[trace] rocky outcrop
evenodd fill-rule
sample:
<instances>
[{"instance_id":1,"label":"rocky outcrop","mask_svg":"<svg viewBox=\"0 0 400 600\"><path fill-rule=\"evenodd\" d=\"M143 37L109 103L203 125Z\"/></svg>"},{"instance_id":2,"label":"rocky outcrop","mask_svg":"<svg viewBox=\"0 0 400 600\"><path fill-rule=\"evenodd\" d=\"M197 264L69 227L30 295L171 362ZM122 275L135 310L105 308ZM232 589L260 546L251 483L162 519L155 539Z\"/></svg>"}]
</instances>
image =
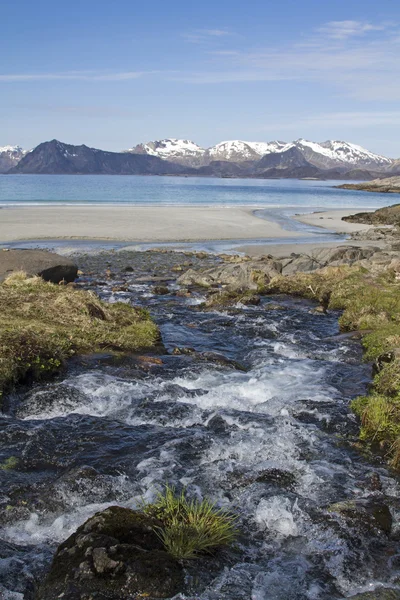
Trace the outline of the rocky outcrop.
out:
<instances>
[{"instance_id":1,"label":"rocky outcrop","mask_svg":"<svg viewBox=\"0 0 400 600\"><path fill-rule=\"evenodd\" d=\"M395 204L390 206L381 208L373 212L368 212L356 213L356 214L343 217L342 220L353 223L360 223L374 225L400 225L400 204ZM400 192L400 177L392 179L397 179L399 182L399 187L398 191Z\"/></svg>"},{"instance_id":2,"label":"rocky outcrop","mask_svg":"<svg viewBox=\"0 0 400 600\"><path fill-rule=\"evenodd\" d=\"M355 184L344 184L336 187L341 189L345 189L384 193L400 193L400 176L396 176L379 179L375 179L371 181L365 183Z\"/></svg>"},{"instance_id":3,"label":"rocky outcrop","mask_svg":"<svg viewBox=\"0 0 400 600\"><path fill-rule=\"evenodd\" d=\"M281 266L280 262L268 257L263 257L259 260L245 261L238 263L226 263L213 268L197 271L191 268L178 279L178 283L182 285L196 285L208 288L221 285L227 287L232 290L257 290L259 285L267 284L272 278L281 272Z\"/></svg>"},{"instance_id":4,"label":"rocky outcrop","mask_svg":"<svg viewBox=\"0 0 400 600\"><path fill-rule=\"evenodd\" d=\"M244 257L229 258L221 265L207 269L195 270L190 268L178 279L178 283L185 286L198 286L209 288L222 286L229 291L240 291L257 290L268 284L273 277L280 274L287 275L299 272L310 272L328 266L337 266L345 264L351 265L360 261L370 260L381 248L376 247L361 248L356 246L339 246L334 248L322 248L311 250L310 253L294 254L285 258L275 259L271 256L266 256L255 259ZM215 298L216 304L223 303L230 298L226 295L220 298ZM237 297L235 301L240 301ZM388 261L389 257L385 255Z\"/></svg>"},{"instance_id":5,"label":"rocky outcrop","mask_svg":"<svg viewBox=\"0 0 400 600\"><path fill-rule=\"evenodd\" d=\"M0 250L0 281L2 281L11 274L16 271L23 271L29 276L39 275L45 280L56 284L62 281L68 283L76 280L78 269L74 262L67 258L44 250L25 250L13 249L11 250Z\"/></svg>"},{"instance_id":6,"label":"rocky outcrop","mask_svg":"<svg viewBox=\"0 0 400 600\"><path fill-rule=\"evenodd\" d=\"M125 600L129 598L141 598L154 599L169 598L184 590L183 570L180 564L165 551L162 543L155 530L160 524L157 520L136 511L124 508L113 506L93 516L71 536L59 546L47 577L37 592L36 600L77 600L93 598L97 600Z\"/></svg>"},{"instance_id":7,"label":"rocky outcrop","mask_svg":"<svg viewBox=\"0 0 400 600\"><path fill-rule=\"evenodd\" d=\"M292 274L298 272L308 272L328 266L339 266L345 264L351 265L358 261L371 258L380 249L376 247L361 248L356 246L339 246L334 248L320 248L309 251L311 253L293 254L287 258L282 259L282 274Z\"/></svg>"}]
</instances>

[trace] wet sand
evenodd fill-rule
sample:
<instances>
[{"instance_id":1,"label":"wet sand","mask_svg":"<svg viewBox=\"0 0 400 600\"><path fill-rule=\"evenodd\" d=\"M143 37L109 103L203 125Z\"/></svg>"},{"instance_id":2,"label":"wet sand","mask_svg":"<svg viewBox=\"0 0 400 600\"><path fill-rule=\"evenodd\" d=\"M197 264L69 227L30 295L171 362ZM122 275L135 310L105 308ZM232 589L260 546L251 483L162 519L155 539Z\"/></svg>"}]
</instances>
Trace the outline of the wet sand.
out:
<instances>
[{"instance_id":1,"label":"wet sand","mask_svg":"<svg viewBox=\"0 0 400 600\"><path fill-rule=\"evenodd\" d=\"M0 210L0 243L35 240L97 240L122 241L142 243L177 242L192 242L216 240L265 240L289 238L300 242L305 238L310 239L310 233L284 230L279 224L254 216L254 208L246 207L225 208L221 207L167 207L107 206L33 206L31 207L5 207ZM356 210L340 210L295 217L302 222L337 231L356 231L369 226L343 223L340 219L342 215L356 212Z\"/></svg>"}]
</instances>

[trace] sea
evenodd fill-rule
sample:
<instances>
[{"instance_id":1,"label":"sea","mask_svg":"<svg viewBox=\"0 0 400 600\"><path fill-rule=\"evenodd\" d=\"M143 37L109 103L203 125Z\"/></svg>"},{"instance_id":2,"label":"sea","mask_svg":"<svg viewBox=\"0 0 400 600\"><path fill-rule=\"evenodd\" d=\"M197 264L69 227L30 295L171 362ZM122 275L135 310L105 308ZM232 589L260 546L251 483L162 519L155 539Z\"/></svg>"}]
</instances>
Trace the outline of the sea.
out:
<instances>
[{"instance_id":1,"label":"sea","mask_svg":"<svg viewBox=\"0 0 400 600\"><path fill-rule=\"evenodd\" d=\"M345 236L299 223L293 219L294 215L330 209L375 209L393 203L387 194L338 189L339 181L243 179L160 176L71 175L0 175L0 208L35 206L121 205L154 206L253 207L259 217L274 221L288 231L288 236L279 243L291 243L297 240L289 234L297 230L310 235L301 242L324 242L345 240ZM210 251L228 250L246 240L233 240L229 247L224 243L189 244L192 248ZM60 251L68 242L58 242L56 249L50 240L39 244ZM101 242L100 246L121 246L115 242ZM275 242L271 240L253 240L251 244ZM24 244L18 243L19 247L36 245L34 240ZM90 242L90 247L99 246L100 242ZM85 241L83 245L88 246L89 242Z\"/></svg>"},{"instance_id":2,"label":"sea","mask_svg":"<svg viewBox=\"0 0 400 600\"><path fill-rule=\"evenodd\" d=\"M358 207L373 208L388 204L388 195L337 189L338 181L239 179L160 176L71 175L0 175L0 206L45 205L93 205L100 204L153 206L151 205L174 206L188 205L205 206L249 206L275 208L285 208L292 207L302 210L310 208L348 208Z\"/></svg>"}]
</instances>

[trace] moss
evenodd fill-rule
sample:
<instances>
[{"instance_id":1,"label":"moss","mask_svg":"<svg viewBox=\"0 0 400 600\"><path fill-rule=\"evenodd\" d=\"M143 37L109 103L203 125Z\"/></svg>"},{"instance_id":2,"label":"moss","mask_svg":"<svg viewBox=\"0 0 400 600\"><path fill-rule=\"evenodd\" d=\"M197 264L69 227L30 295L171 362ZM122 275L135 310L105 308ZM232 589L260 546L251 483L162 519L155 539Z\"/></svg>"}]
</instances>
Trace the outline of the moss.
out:
<instances>
[{"instance_id":1,"label":"moss","mask_svg":"<svg viewBox=\"0 0 400 600\"><path fill-rule=\"evenodd\" d=\"M374 388L376 392L387 396L394 397L398 395L400 391L400 361L396 359L385 365L377 374L374 378Z\"/></svg>"},{"instance_id":2,"label":"moss","mask_svg":"<svg viewBox=\"0 0 400 600\"><path fill-rule=\"evenodd\" d=\"M236 538L235 518L224 510L218 508L206 498L201 501L188 499L183 491L178 495L173 487L166 486L164 491L153 504L144 505L143 509L146 514L159 520L162 524L158 531L159 536L169 554L178 559L191 559L205 553L209 553L219 547L230 545Z\"/></svg>"},{"instance_id":3,"label":"moss","mask_svg":"<svg viewBox=\"0 0 400 600\"><path fill-rule=\"evenodd\" d=\"M367 269L357 266L342 266L338 267L327 267L311 273L300 273L286 277L280 276L273 279L264 291L268 293L286 293L316 300L320 302L328 297L329 309L344 310L338 322L342 331L364 331L363 342L366 360L376 360L382 355L389 352L394 356L376 371L370 393L353 401L352 408L361 420L360 438L379 450L384 452L390 464L398 470L400 466L400 361L395 356L394 350L400 347L400 283L397 279L393 270L387 269L378 274L372 274Z\"/></svg>"},{"instance_id":4,"label":"moss","mask_svg":"<svg viewBox=\"0 0 400 600\"><path fill-rule=\"evenodd\" d=\"M235 304L240 302L245 305L250 304L257 304L260 302L260 298L252 291L224 290L211 294L206 301L206 307L220 307L231 306Z\"/></svg>"},{"instance_id":5,"label":"moss","mask_svg":"<svg viewBox=\"0 0 400 600\"><path fill-rule=\"evenodd\" d=\"M0 469L3 470L13 470L17 468L19 464L19 460L16 456L11 456L5 460L1 463L0 464Z\"/></svg>"},{"instance_id":6,"label":"moss","mask_svg":"<svg viewBox=\"0 0 400 600\"><path fill-rule=\"evenodd\" d=\"M0 396L18 382L43 378L57 372L68 358L75 354L99 351L105 349L120 351L131 351L154 346L159 336L158 328L151 320L147 311L119 303L109 305L99 300L92 292L82 291L66 286L58 286L48 283L37 277L29 278L23 273L15 273L0 285Z\"/></svg>"}]
</instances>

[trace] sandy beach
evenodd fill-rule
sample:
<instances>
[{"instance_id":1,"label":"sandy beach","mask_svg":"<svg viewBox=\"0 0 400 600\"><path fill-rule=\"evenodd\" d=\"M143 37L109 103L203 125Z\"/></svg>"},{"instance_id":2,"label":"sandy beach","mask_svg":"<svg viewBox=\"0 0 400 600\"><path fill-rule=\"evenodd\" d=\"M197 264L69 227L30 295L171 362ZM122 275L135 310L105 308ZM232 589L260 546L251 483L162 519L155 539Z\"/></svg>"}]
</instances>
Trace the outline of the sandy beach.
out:
<instances>
[{"instance_id":1,"label":"sandy beach","mask_svg":"<svg viewBox=\"0 0 400 600\"><path fill-rule=\"evenodd\" d=\"M370 225L351 223L342 220L342 217L361 212L373 212L373 209L363 209L358 208L354 209L341 209L324 211L324 212L319 211L303 215L296 215L294 218L299 222L317 227L319 227L340 233L350 233L370 228Z\"/></svg>"},{"instance_id":2,"label":"sandy beach","mask_svg":"<svg viewBox=\"0 0 400 600\"><path fill-rule=\"evenodd\" d=\"M253 214L253 209L248 207L223 208L197 207L163 207L111 206L42 206L2 208L0 212L0 243L30 240L76 239L109 240L135 242L190 242L216 240L253 240L295 238L301 242L302 238L310 237L307 233L290 231L284 229L274 222L259 218ZM340 221L342 215L357 212L353 210L338 210L295 217L300 221L335 231L354 231L368 227L363 225L351 224Z\"/></svg>"}]
</instances>

